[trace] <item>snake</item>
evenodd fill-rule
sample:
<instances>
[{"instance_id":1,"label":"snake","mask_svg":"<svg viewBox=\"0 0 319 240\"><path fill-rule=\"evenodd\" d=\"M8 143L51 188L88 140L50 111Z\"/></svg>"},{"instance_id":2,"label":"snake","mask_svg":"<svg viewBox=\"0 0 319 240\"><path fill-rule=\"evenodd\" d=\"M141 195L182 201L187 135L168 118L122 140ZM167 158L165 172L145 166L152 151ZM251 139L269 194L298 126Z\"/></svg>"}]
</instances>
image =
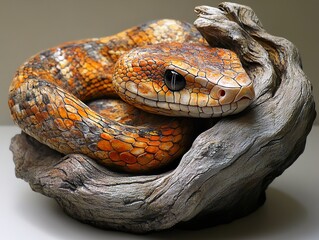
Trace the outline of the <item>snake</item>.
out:
<instances>
[{"instance_id":1,"label":"snake","mask_svg":"<svg viewBox=\"0 0 319 240\"><path fill-rule=\"evenodd\" d=\"M128 29L111 36L67 42L41 52L31 57L18 68L10 86L8 103L13 121L26 133L42 143L64 155L73 154L81 154L89 157L103 166L115 171L143 174L148 173L164 168L183 155L190 146L196 123L190 119L221 117L241 112L249 106L254 97L253 83L235 52L228 49L210 47L196 28L189 23L168 19L151 21ZM107 98L109 102L102 101Z\"/></svg>"}]
</instances>

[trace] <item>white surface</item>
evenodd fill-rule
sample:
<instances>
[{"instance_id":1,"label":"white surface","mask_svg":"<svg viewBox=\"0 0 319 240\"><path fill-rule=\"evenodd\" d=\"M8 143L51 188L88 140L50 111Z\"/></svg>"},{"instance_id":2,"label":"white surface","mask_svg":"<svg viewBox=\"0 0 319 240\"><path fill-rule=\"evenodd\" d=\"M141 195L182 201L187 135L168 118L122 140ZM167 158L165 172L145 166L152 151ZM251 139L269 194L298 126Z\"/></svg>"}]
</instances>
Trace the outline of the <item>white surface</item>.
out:
<instances>
[{"instance_id":1,"label":"white surface","mask_svg":"<svg viewBox=\"0 0 319 240\"><path fill-rule=\"evenodd\" d=\"M54 200L50 199L32 191L27 183L15 177L12 156L9 147L11 137L20 132L18 127L0 126L1 140L1 163L0 186L2 191L0 200L1 204L0 233L2 239L33 239L43 239L47 240L56 239L80 240L85 239L190 239L305 239L319 239L319 176L318 172L319 166L319 126L314 126L307 140L306 150L293 165L271 184L267 192L267 199L265 205L251 215L235 221L230 224L204 229L199 231L173 230L143 235L136 235L112 231L107 231L99 229L80 223L64 214Z\"/></svg>"}]
</instances>

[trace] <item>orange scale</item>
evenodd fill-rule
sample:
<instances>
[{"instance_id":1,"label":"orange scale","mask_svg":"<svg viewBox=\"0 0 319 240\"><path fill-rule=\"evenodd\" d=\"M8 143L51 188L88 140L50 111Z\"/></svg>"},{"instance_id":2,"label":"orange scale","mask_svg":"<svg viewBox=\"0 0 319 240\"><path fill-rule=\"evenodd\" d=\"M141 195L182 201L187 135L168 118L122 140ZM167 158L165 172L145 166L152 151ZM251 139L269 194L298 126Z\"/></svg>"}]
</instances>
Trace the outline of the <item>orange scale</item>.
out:
<instances>
[{"instance_id":1,"label":"orange scale","mask_svg":"<svg viewBox=\"0 0 319 240\"><path fill-rule=\"evenodd\" d=\"M35 114L35 116L38 121L39 122L43 122L44 120L43 115L39 112Z\"/></svg>"},{"instance_id":2,"label":"orange scale","mask_svg":"<svg viewBox=\"0 0 319 240\"><path fill-rule=\"evenodd\" d=\"M35 105L34 104L31 108L32 113L35 114L38 112L39 112L39 110L37 106Z\"/></svg>"},{"instance_id":3,"label":"orange scale","mask_svg":"<svg viewBox=\"0 0 319 240\"><path fill-rule=\"evenodd\" d=\"M153 154L145 153L137 157L138 164L139 162L141 165L145 165L147 164L154 159L154 158Z\"/></svg>"},{"instance_id":4,"label":"orange scale","mask_svg":"<svg viewBox=\"0 0 319 240\"><path fill-rule=\"evenodd\" d=\"M174 136L178 135L182 133L182 129L179 127L175 129L173 133Z\"/></svg>"},{"instance_id":5,"label":"orange scale","mask_svg":"<svg viewBox=\"0 0 319 240\"><path fill-rule=\"evenodd\" d=\"M231 65L231 61L229 60L223 60L224 66L225 69L229 69Z\"/></svg>"},{"instance_id":6,"label":"orange scale","mask_svg":"<svg viewBox=\"0 0 319 240\"><path fill-rule=\"evenodd\" d=\"M129 152L136 156L143 154L145 152L144 148L134 148Z\"/></svg>"},{"instance_id":7,"label":"orange scale","mask_svg":"<svg viewBox=\"0 0 319 240\"><path fill-rule=\"evenodd\" d=\"M132 146L140 148L144 148L148 146L145 142L138 141L132 144L134 145Z\"/></svg>"},{"instance_id":8,"label":"orange scale","mask_svg":"<svg viewBox=\"0 0 319 240\"><path fill-rule=\"evenodd\" d=\"M141 137L137 137L136 140L140 142L143 142L148 144L149 143L149 139Z\"/></svg>"},{"instance_id":9,"label":"orange scale","mask_svg":"<svg viewBox=\"0 0 319 240\"><path fill-rule=\"evenodd\" d=\"M181 147L177 144L173 144L175 145L170 149L168 153L170 154L168 155L172 155L171 156L177 153L180 148Z\"/></svg>"},{"instance_id":10,"label":"orange scale","mask_svg":"<svg viewBox=\"0 0 319 240\"><path fill-rule=\"evenodd\" d=\"M28 108L26 109L25 110L25 111L28 116L33 115L32 111Z\"/></svg>"},{"instance_id":11,"label":"orange scale","mask_svg":"<svg viewBox=\"0 0 319 240\"><path fill-rule=\"evenodd\" d=\"M120 160L120 158L119 153L115 151L111 151L109 154L109 158L113 161L115 162Z\"/></svg>"},{"instance_id":12,"label":"orange scale","mask_svg":"<svg viewBox=\"0 0 319 240\"><path fill-rule=\"evenodd\" d=\"M133 148L131 144L127 143L124 142L116 139L112 139L111 141L110 139L110 142L115 151L122 152L129 151Z\"/></svg>"},{"instance_id":13,"label":"orange scale","mask_svg":"<svg viewBox=\"0 0 319 240\"><path fill-rule=\"evenodd\" d=\"M82 109L78 109L78 114L82 117L87 117L87 113Z\"/></svg>"},{"instance_id":14,"label":"orange scale","mask_svg":"<svg viewBox=\"0 0 319 240\"><path fill-rule=\"evenodd\" d=\"M72 120L75 121L81 121L82 119L78 114L72 113L68 113L68 117Z\"/></svg>"},{"instance_id":15,"label":"orange scale","mask_svg":"<svg viewBox=\"0 0 319 240\"><path fill-rule=\"evenodd\" d=\"M91 113L87 112L88 114L88 118L94 121L100 121L101 119L96 113L92 112Z\"/></svg>"},{"instance_id":16,"label":"orange scale","mask_svg":"<svg viewBox=\"0 0 319 240\"><path fill-rule=\"evenodd\" d=\"M160 139L160 136L156 136L152 135L151 137L150 135L150 140L155 141L156 141Z\"/></svg>"},{"instance_id":17,"label":"orange scale","mask_svg":"<svg viewBox=\"0 0 319 240\"><path fill-rule=\"evenodd\" d=\"M98 148L104 151L109 151L113 150L113 149L109 141L103 140L102 140L98 142L97 145Z\"/></svg>"},{"instance_id":18,"label":"orange scale","mask_svg":"<svg viewBox=\"0 0 319 240\"><path fill-rule=\"evenodd\" d=\"M143 60L140 60L139 62L139 66L143 67L147 66L147 62Z\"/></svg>"},{"instance_id":19,"label":"orange scale","mask_svg":"<svg viewBox=\"0 0 319 240\"><path fill-rule=\"evenodd\" d=\"M128 164L126 165L130 172L138 172L144 169L142 167L141 165L137 163L132 163L134 164Z\"/></svg>"},{"instance_id":20,"label":"orange scale","mask_svg":"<svg viewBox=\"0 0 319 240\"><path fill-rule=\"evenodd\" d=\"M100 137L101 135L101 139L102 138L106 140L110 140L114 138L114 137L106 133L101 133Z\"/></svg>"},{"instance_id":21,"label":"orange scale","mask_svg":"<svg viewBox=\"0 0 319 240\"><path fill-rule=\"evenodd\" d=\"M121 160L129 164L135 163L137 162L137 158L135 156L128 152L124 152L120 153L120 160Z\"/></svg>"},{"instance_id":22,"label":"orange scale","mask_svg":"<svg viewBox=\"0 0 319 240\"><path fill-rule=\"evenodd\" d=\"M70 105L74 107L76 109L81 109L81 107L76 103L74 102L77 100L74 99L64 98L64 103L65 101L66 105Z\"/></svg>"},{"instance_id":23,"label":"orange scale","mask_svg":"<svg viewBox=\"0 0 319 240\"><path fill-rule=\"evenodd\" d=\"M177 135L176 137L175 135L173 142L176 143L181 141L183 137L181 136L183 135Z\"/></svg>"},{"instance_id":24,"label":"orange scale","mask_svg":"<svg viewBox=\"0 0 319 240\"><path fill-rule=\"evenodd\" d=\"M132 62L132 67L139 67L139 63L138 60L134 59Z\"/></svg>"},{"instance_id":25,"label":"orange scale","mask_svg":"<svg viewBox=\"0 0 319 240\"><path fill-rule=\"evenodd\" d=\"M170 159L170 155L165 151L160 151L162 150L158 151L155 155L155 159L159 160L160 162L164 162Z\"/></svg>"},{"instance_id":26,"label":"orange scale","mask_svg":"<svg viewBox=\"0 0 319 240\"><path fill-rule=\"evenodd\" d=\"M158 146L162 143L159 141L150 141L148 144L151 146Z\"/></svg>"},{"instance_id":27,"label":"orange scale","mask_svg":"<svg viewBox=\"0 0 319 240\"><path fill-rule=\"evenodd\" d=\"M55 118L57 119L54 119L54 123L57 125L58 129L63 130L67 130L66 125L64 123L63 119L59 118Z\"/></svg>"},{"instance_id":28,"label":"orange scale","mask_svg":"<svg viewBox=\"0 0 319 240\"><path fill-rule=\"evenodd\" d=\"M49 117L49 115L47 111L44 111L40 114L42 114L43 119L47 120Z\"/></svg>"},{"instance_id":29,"label":"orange scale","mask_svg":"<svg viewBox=\"0 0 319 240\"><path fill-rule=\"evenodd\" d=\"M54 105L50 104L49 103L46 107L49 114L49 115L54 116L56 115L56 110L55 112L56 109Z\"/></svg>"},{"instance_id":30,"label":"orange scale","mask_svg":"<svg viewBox=\"0 0 319 240\"><path fill-rule=\"evenodd\" d=\"M64 123L67 128L72 128L70 127L74 126L74 122L68 119L64 119Z\"/></svg>"},{"instance_id":31,"label":"orange scale","mask_svg":"<svg viewBox=\"0 0 319 240\"><path fill-rule=\"evenodd\" d=\"M251 81L247 74L245 73L239 73L235 79L238 83L239 84L242 86L244 86L249 85Z\"/></svg>"},{"instance_id":32,"label":"orange scale","mask_svg":"<svg viewBox=\"0 0 319 240\"><path fill-rule=\"evenodd\" d=\"M218 58L228 59L227 58L229 59L230 58L229 51L228 51L221 49L217 49L216 53Z\"/></svg>"},{"instance_id":33,"label":"orange scale","mask_svg":"<svg viewBox=\"0 0 319 240\"><path fill-rule=\"evenodd\" d=\"M140 72L141 70L141 68L139 67L133 67L133 71L136 72Z\"/></svg>"},{"instance_id":34,"label":"orange scale","mask_svg":"<svg viewBox=\"0 0 319 240\"><path fill-rule=\"evenodd\" d=\"M96 74L92 73L88 75L88 78L91 80L95 78L96 78Z\"/></svg>"},{"instance_id":35,"label":"orange scale","mask_svg":"<svg viewBox=\"0 0 319 240\"><path fill-rule=\"evenodd\" d=\"M94 69L97 69L101 67L101 64L97 62L92 60L93 59L89 59L92 61L90 61L91 65Z\"/></svg>"},{"instance_id":36,"label":"orange scale","mask_svg":"<svg viewBox=\"0 0 319 240\"><path fill-rule=\"evenodd\" d=\"M159 149L158 147L154 146L149 146L145 148L145 151L149 153L154 153L152 154L156 153Z\"/></svg>"},{"instance_id":37,"label":"orange scale","mask_svg":"<svg viewBox=\"0 0 319 240\"><path fill-rule=\"evenodd\" d=\"M232 78L232 79L236 77L237 73L232 70L225 70L224 72L223 70L223 75L228 76L226 77Z\"/></svg>"},{"instance_id":38,"label":"orange scale","mask_svg":"<svg viewBox=\"0 0 319 240\"><path fill-rule=\"evenodd\" d=\"M9 99L8 103L9 107L13 108L12 107L16 104L15 103L12 99Z\"/></svg>"},{"instance_id":39,"label":"orange scale","mask_svg":"<svg viewBox=\"0 0 319 240\"><path fill-rule=\"evenodd\" d=\"M165 143L161 143L159 146L160 149L163 150L168 151L173 145L173 143L171 142L163 142Z\"/></svg>"},{"instance_id":40,"label":"orange scale","mask_svg":"<svg viewBox=\"0 0 319 240\"><path fill-rule=\"evenodd\" d=\"M166 130L162 130L162 134L165 136L168 136L173 134L174 130L175 129L164 129Z\"/></svg>"}]
</instances>

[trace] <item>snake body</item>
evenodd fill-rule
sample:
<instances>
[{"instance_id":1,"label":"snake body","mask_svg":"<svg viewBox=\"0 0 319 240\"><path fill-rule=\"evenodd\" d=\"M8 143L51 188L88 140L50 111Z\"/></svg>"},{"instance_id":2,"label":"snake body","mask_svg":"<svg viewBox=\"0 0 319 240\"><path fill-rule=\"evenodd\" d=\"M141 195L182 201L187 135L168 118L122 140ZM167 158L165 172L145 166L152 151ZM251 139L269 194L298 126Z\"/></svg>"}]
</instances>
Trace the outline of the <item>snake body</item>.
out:
<instances>
[{"instance_id":1,"label":"snake body","mask_svg":"<svg viewBox=\"0 0 319 240\"><path fill-rule=\"evenodd\" d=\"M25 132L50 147L64 154L79 153L86 155L111 168L123 171L137 173L149 172L165 166L185 152L189 145L189 140L193 130L188 119L171 116L196 117L218 117L239 112L246 108L254 96L253 85L235 53L226 49L210 48L197 30L189 24L173 20L158 20L129 29L112 36L69 42L42 52L32 57L19 68L9 89L9 106L13 120ZM94 99L118 96L126 102L147 112L170 116L166 117L153 116L143 121L142 126L127 125L125 120L118 122L114 116L121 107L115 111L112 103L107 106L103 103L94 104L90 107L84 103ZM102 105L106 110L98 110Z\"/></svg>"}]
</instances>

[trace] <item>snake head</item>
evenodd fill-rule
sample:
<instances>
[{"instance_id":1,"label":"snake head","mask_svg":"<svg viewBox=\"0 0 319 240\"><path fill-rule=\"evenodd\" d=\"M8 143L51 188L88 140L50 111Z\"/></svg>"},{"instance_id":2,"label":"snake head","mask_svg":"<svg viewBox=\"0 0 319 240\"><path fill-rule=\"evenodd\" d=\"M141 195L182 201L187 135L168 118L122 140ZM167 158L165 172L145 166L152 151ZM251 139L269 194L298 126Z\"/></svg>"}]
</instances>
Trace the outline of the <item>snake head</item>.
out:
<instances>
[{"instance_id":1,"label":"snake head","mask_svg":"<svg viewBox=\"0 0 319 240\"><path fill-rule=\"evenodd\" d=\"M113 85L118 94L123 100L144 110L153 113L171 116L186 116L207 118L224 116L237 113L245 109L252 101L255 95L252 81L251 80L242 66L240 61L235 53L227 49L213 48L202 45L190 43L167 43L146 46L133 49L122 56L115 65L113 76Z\"/></svg>"}]
</instances>

